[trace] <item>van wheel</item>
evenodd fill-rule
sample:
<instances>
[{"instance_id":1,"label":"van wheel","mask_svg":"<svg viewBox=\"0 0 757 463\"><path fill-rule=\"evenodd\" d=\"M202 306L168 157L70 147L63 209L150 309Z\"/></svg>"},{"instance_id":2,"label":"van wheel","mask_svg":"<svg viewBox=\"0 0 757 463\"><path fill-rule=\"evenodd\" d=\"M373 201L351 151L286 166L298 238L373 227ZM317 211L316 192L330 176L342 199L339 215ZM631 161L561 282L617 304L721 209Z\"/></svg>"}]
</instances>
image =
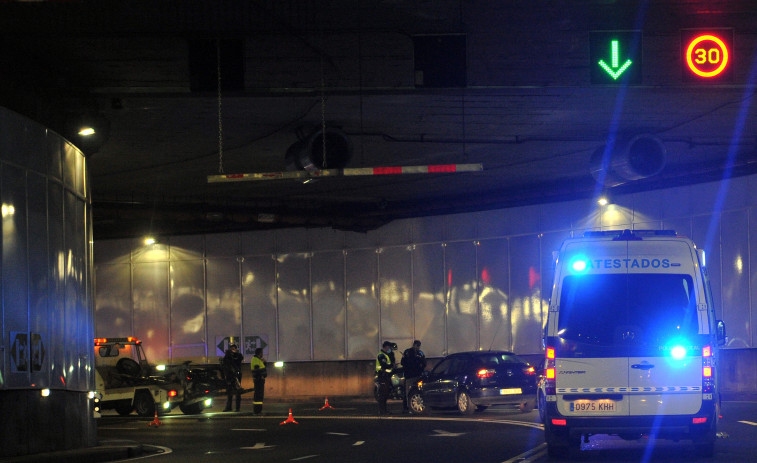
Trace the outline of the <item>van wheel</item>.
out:
<instances>
[{"instance_id":1,"label":"van wheel","mask_svg":"<svg viewBox=\"0 0 757 463\"><path fill-rule=\"evenodd\" d=\"M715 444L716 438L716 434L714 430L705 433L693 439L695 449L697 455L701 455L705 457L712 457L714 454Z\"/></svg>"},{"instance_id":2,"label":"van wheel","mask_svg":"<svg viewBox=\"0 0 757 463\"><path fill-rule=\"evenodd\" d=\"M476 408L469 396L467 392L461 390L458 395L457 405L458 411L462 414L469 415L474 413Z\"/></svg>"},{"instance_id":3,"label":"van wheel","mask_svg":"<svg viewBox=\"0 0 757 463\"><path fill-rule=\"evenodd\" d=\"M534 403L531 399L520 404L518 408L521 413L527 413L533 410L534 406Z\"/></svg>"},{"instance_id":4,"label":"van wheel","mask_svg":"<svg viewBox=\"0 0 757 463\"><path fill-rule=\"evenodd\" d=\"M546 408L546 406L547 408L545 395L540 391L539 390L538 401L538 409L540 421L543 423L545 422Z\"/></svg>"},{"instance_id":5,"label":"van wheel","mask_svg":"<svg viewBox=\"0 0 757 463\"><path fill-rule=\"evenodd\" d=\"M136 411L139 416L148 417L153 417L155 410L155 403L152 398L151 394L147 391L140 391L135 395L134 400L134 407Z\"/></svg>"},{"instance_id":6,"label":"van wheel","mask_svg":"<svg viewBox=\"0 0 757 463\"><path fill-rule=\"evenodd\" d=\"M548 425L545 424L545 440L547 444L547 450L549 457L559 459L569 457L576 454L580 451L580 437L576 437L572 438L568 436L561 435L557 435L550 430Z\"/></svg>"}]
</instances>

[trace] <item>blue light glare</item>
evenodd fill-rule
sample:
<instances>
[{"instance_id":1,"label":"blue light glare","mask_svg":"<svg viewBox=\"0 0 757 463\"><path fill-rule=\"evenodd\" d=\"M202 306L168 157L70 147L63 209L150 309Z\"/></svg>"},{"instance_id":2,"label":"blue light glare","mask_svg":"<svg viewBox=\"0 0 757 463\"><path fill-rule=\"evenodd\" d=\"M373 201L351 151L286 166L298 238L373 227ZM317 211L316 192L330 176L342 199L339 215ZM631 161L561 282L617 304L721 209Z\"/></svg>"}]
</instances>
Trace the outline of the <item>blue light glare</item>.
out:
<instances>
[{"instance_id":1,"label":"blue light glare","mask_svg":"<svg viewBox=\"0 0 757 463\"><path fill-rule=\"evenodd\" d=\"M671 349L671 357L677 360L683 359L686 355L687 352L685 347L679 345L675 346Z\"/></svg>"},{"instance_id":2,"label":"blue light glare","mask_svg":"<svg viewBox=\"0 0 757 463\"><path fill-rule=\"evenodd\" d=\"M583 272L587 267L587 263L585 259L581 258L577 258L572 262L571 267L574 271L581 272Z\"/></svg>"}]
</instances>

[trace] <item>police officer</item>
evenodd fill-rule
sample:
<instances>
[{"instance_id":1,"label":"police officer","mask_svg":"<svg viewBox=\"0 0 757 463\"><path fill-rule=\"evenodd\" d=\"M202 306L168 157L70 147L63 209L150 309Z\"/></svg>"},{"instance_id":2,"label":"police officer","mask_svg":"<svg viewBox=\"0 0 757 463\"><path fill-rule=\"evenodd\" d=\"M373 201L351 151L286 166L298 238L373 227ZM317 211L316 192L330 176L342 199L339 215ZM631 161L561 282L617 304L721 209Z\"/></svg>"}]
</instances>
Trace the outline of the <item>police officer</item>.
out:
<instances>
[{"instance_id":1,"label":"police officer","mask_svg":"<svg viewBox=\"0 0 757 463\"><path fill-rule=\"evenodd\" d=\"M236 344L232 343L225 353L222 363L222 368L226 382L227 402L224 412L231 411L232 407L232 400L235 395L236 398L236 412L240 411L241 395L241 379L242 375L241 371L241 367L244 356L240 353Z\"/></svg>"},{"instance_id":2,"label":"police officer","mask_svg":"<svg viewBox=\"0 0 757 463\"><path fill-rule=\"evenodd\" d=\"M258 414L262 413L263 403L264 397L265 379L267 376L266 365L266 361L263 357L263 348L256 348L255 351L254 356L251 361L251 368L254 386L253 403L253 413Z\"/></svg>"},{"instance_id":3,"label":"police officer","mask_svg":"<svg viewBox=\"0 0 757 463\"><path fill-rule=\"evenodd\" d=\"M401 364L404 368L405 386L405 395L403 398L403 411L408 411L407 398L407 391L415 379L421 375L425 369L427 363L425 355L421 349L420 351L421 341L419 340L414 340L412 346L404 351L401 360Z\"/></svg>"},{"instance_id":4,"label":"police officer","mask_svg":"<svg viewBox=\"0 0 757 463\"><path fill-rule=\"evenodd\" d=\"M389 414L387 407L387 402L391 386L391 378L393 366L393 362L390 356L392 352L392 343L388 341L384 341L381 351L378 354L376 360L376 371L378 386L378 396L379 414Z\"/></svg>"}]
</instances>

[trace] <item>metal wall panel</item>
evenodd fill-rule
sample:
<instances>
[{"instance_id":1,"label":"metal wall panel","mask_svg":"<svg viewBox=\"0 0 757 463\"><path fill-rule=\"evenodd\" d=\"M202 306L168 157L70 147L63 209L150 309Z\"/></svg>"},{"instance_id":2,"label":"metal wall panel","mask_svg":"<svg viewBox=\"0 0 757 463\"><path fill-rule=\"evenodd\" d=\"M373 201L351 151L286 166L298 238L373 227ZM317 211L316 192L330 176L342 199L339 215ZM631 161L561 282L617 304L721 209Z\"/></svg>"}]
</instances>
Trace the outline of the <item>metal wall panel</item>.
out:
<instances>
[{"instance_id":1,"label":"metal wall panel","mask_svg":"<svg viewBox=\"0 0 757 463\"><path fill-rule=\"evenodd\" d=\"M196 235L192 236L185 236L169 237L169 258L171 261L184 260L191 260L202 259L205 254L205 240L203 235Z\"/></svg>"},{"instance_id":2,"label":"metal wall panel","mask_svg":"<svg viewBox=\"0 0 757 463\"><path fill-rule=\"evenodd\" d=\"M414 313L414 337L422 341L422 349L427 357L440 357L446 349L446 318L444 258L444 249L440 243L421 245L414 246L412 265Z\"/></svg>"},{"instance_id":3,"label":"metal wall panel","mask_svg":"<svg viewBox=\"0 0 757 463\"><path fill-rule=\"evenodd\" d=\"M85 350L81 351L81 337L86 336L81 331L80 317L83 317L79 303L79 293L81 289L80 280L80 262L76 254L78 247L76 240L81 229L77 223L77 197L69 191L64 191L64 236L66 259L65 266L65 290L64 294L65 332L67 341L64 346L65 352L65 365L68 370L65 375L68 390L86 390L86 384L82 384L79 376L83 352L91 351L92 346Z\"/></svg>"},{"instance_id":4,"label":"metal wall panel","mask_svg":"<svg viewBox=\"0 0 757 463\"><path fill-rule=\"evenodd\" d=\"M29 332L37 338L36 348L32 349L30 353L31 361L31 382L41 387L50 387L50 374L49 369L43 368L44 354L44 345L49 349L54 345L50 343L50 311L48 305L48 274L50 273L48 265L47 214L47 182L44 176L30 173L27 179L27 186L29 207L28 228L29 247L28 251L29 271Z\"/></svg>"},{"instance_id":5,"label":"metal wall panel","mask_svg":"<svg viewBox=\"0 0 757 463\"><path fill-rule=\"evenodd\" d=\"M313 360L346 360L346 309L344 279L344 253L340 250L332 252L315 252L311 259L311 264L313 320Z\"/></svg>"},{"instance_id":6,"label":"metal wall panel","mask_svg":"<svg viewBox=\"0 0 757 463\"><path fill-rule=\"evenodd\" d=\"M367 250L351 250L346 252L346 283L347 305L347 332L348 360L373 359L377 354L380 347L379 330L377 259L377 255L374 249Z\"/></svg>"},{"instance_id":7,"label":"metal wall panel","mask_svg":"<svg viewBox=\"0 0 757 463\"><path fill-rule=\"evenodd\" d=\"M240 237L238 233L225 233L213 235L213 239L207 240L205 242L205 253L206 257L236 257L240 255L241 250Z\"/></svg>"},{"instance_id":8,"label":"metal wall panel","mask_svg":"<svg viewBox=\"0 0 757 463\"><path fill-rule=\"evenodd\" d=\"M721 272L722 268L720 234L721 230L720 221L720 213L712 215L696 216L692 218L692 223L693 233L691 238L697 245L699 249L703 249L705 252L708 271L710 277L713 297L715 305L716 318L723 319L723 308Z\"/></svg>"},{"instance_id":9,"label":"metal wall panel","mask_svg":"<svg viewBox=\"0 0 757 463\"><path fill-rule=\"evenodd\" d=\"M542 307L540 259L540 244L538 235L524 236L510 238L510 272L511 321L514 328L513 339L513 350L517 353L532 353L541 351L543 319L547 312L546 300Z\"/></svg>"},{"instance_id":10,"label":"metal wall panel","mask_svg":"<svg viewBox=\"0 0 757 463\"><path fill-rule=\"evenodd\" d=\"M123 337L133 335L131 299L131 264L121 264L117 263L111 265L101 264L95 265L95 331L98 337Z\"/></svg>"},{"instance_id":11,"label":"metal wall panel","mask_svg":"<svg viewBox=\"0 0 757 463\"><path fill-rule=\"evenodd\" d=\"M447 322L447 344L446 349L447 353L451 353L478 349L479 342L478 321L478 298L476 270L476 245L471 241L447 243L445 250L445 274L447 279L446 298Z\"/></svg>"},{"instance_id":12,"label":"metal wall panel","mask_svg":"<svg viewBox=\"0 0 757 463\"><path fill-rule=\"evenodd\" d=\"M750 254L749 262L750 298L750 304L749 308L744 315L745 321L749 324L751 337L749 346L754 347L757 340L757 209L751 208L748 215L749 244Z\"/></svg>"},{"instance_id":13,"label":"metal wall panel","mask_svg":"<svg viewBox=\"0 0 757 463\"><path fill-rule=\"evenodd\" d=\"M279 334L283 342L279 343L279 358L286 361L312 359L311 348L312 337L310 291L310 254L298 253L278 255L277 262L278 306L280 315L286 314L279 317Z\"/></svg>"},{"instance_id":14,"label":"metal wall panel","mask_svg":"<svg viewBox=\"0 0 757 463\"><path fill-rule=\"evenodd\" d=\"M8 347L9 362L5 382L6 387L27 387L30 383L30 362L27 285L29 274L27 255L26 175L22 169L3 163L1 179L0 197L4 210L2 218L2 292L4 319L4 333Z\"/></svg>"},{"instance_id":15,"label":"metal wall panel","mask_svg":"<svg viewBox=\"0 0 757 463\"><path fill-rule=\"evenodd\" d=\"M169 333L169 267L168 262L161 261L146 263L135 263L133 267L133 280L132 295L134 315L134 335L143 341L143 347L148 359L155 363L165 363L169 358L168 347L170 342Z\"/></svg>"},{"instance_id":16,"label":"metal wall panel","mask_svg":"<svg viewBox=\"0 0 757 463\"><path fill-rule=\"evenodd\" d=\"M236 258L214 259L208 258L206 264L206 283L208 350L209 362L213 363L224 355L224 349L218 348L219 341L226 337L233 337L239 342L241 334L242 319L241 302L240 268Z\"/></svg>"},{"instance_id":17,"label":"metal wall panel","mask_svg":"<svg viewBox=\"0 0 757 463\"><path fill-rule=\"evenodd\" d=\"M477 259L478 293L480 312L480 348L485 350L492 349L500 349L509 350L512 343L512 333L510 317L509 290L509 252L507 239L493 239L491 240L482 240L477 248Z\"/></svg>"},{"instance_id":18,"label":"metal wall panel","mask_svg":"<svg viewBox=\"0 0 757 463\"><path fill-rule=\"evenodd\" d=\"M279 358L276 346L278 345L277 326L278 313L277 308L277 289L275 277L276 271L274 258L269 254L264 256L245 257L242 266L242 309L244 313L243 324L243 334L245 338L245 345L243 354L247 358L254 353L254 347L247 344L248 337L254 337L265 342L264 355L268 361Z\"/></svg>"},{"instance_id":19,"label":"metal wall panel","mask_svg":"<svg viewBox=\"0 0 757 463\"><path fill-rule=\"evenodd\" d=\"M208 362L213 360L213 354L207 350L213 348L212 340L207 342L205 298L205 269L204 259L186 260L170 261L170 353L169 357L172 363L193 359L204 359L209 356ZM179 251L179 254L184 255L186 251ZM172 245L172 254L175 247Z\"/></svg>"},{"instance_id":20,"label":"metal wall panel","mask_svg":"<svg viewBox=\"0 0 757 463\"><path fill-rule=\"evenodd\" d=\"M51 347L55 346L64 346L67 341L65 312L64 308L66 263L66 251L64 241L63 187L56 182L51 182L48 191L48 231L50 255L49 267L51 271L49 295L50 311L50 324L52 328L50 336L50 348L47 353L51 377L51 387L62 388L66 387L65 376L66 369L65 358L65 349ZM126 273L125 285L130 285L130 273ZM131 307L127 307L131 317Z\"/></svg>"},{"instance_id":21,"label":"metal wall panel","mask_svg":"<svg viewBox=\"0 0 757 463\"><path fill-rule=\"evenodd\" d=\"M385 248L378 254L379 284L379 293L381 320L381 335L383 339L393 341L400 346L404 345L411 346L413 339L413 326L411 266L411 251L406 247L395 247Z\"/></svg>"},{"instance_id":22,"label":"metal wall panel","mask_svg":"<svg viewBox=\"0 0 757 463\"><path fill-rule=\"evenodd\" d=\"M721 216L722 223L727 225L722 227L721 252L721 266L722 290L724 305L722 309L723 318L728 329L729 347L751 347L751 327L749 321L749 240L748 236L749 224L746 210L724 212Z\"/></svg>"}]
</instances>

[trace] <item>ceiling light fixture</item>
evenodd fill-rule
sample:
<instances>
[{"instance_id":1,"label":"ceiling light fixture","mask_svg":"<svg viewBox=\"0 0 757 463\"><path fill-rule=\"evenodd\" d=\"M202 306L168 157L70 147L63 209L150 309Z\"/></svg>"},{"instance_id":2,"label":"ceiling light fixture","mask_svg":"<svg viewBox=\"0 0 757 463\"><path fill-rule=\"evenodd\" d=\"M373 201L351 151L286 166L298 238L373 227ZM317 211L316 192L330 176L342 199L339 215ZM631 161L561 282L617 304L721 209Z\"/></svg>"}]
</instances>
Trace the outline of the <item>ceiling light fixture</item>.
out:
<instances>
[{"instance_id":1,"label":"ceiling light fixture","mask_svg":"<svg viewBox=\"0 0 757 463\"><path fill-rule=\"evenodd\" d=\"M149 236L144 239L144 244L147 245L152 245L156 243L157 242L155 238L151 236Z\"/></svg>"},{"instance_id":2,"label":"ceiling light fixture","mask_svg":"<svg viewBox=\"0 0 757 463\"><path fill-rule=\"evenodd\" d=\"M92 127L86 126L88 127L83 127L79 129L78 134L82 136L90 136L95 134L96 132L94 128Z\"/></svg>"},{"instance_id":3,"label":"ceiling light fixture","mask_svg":"<svg viewBox=\"0 0 757 463\"><path fill-rule=\"evenodd\" d=\"M600 197L597 202L600 206L605 206L610 203L609 202L607 198L603 196L604 197Z\"/></svg>"}]
</instances>

